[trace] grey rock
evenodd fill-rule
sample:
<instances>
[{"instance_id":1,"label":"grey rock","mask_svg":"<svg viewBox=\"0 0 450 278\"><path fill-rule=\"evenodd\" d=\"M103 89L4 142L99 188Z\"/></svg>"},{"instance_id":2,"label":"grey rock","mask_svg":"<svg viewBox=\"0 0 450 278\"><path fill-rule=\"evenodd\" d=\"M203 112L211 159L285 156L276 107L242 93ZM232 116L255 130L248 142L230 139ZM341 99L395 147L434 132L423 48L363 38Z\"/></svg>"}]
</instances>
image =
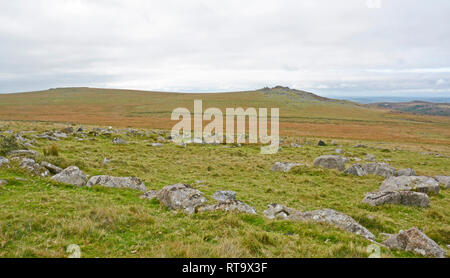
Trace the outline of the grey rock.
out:
<instances>
[{"instance_id":1,"label":"grey rock","mask_svg":"<svg viewBox=\"0 0 450 278\"><path fill-rule=\"evenodd\" d=\"M434 179L436 179L441 185L442 183L443 188L447 189L448 188L450 187L450 176L435 176Z\"/></svg>"},{"instance_id":2,"label":"grey rock","mask_svg":"<svg viewBox=\"0 0 450 278\"><path fill-rule=\"evenodd\" d=\"M87 180L87 176L76 166L70 166L65 169L59 173L53 176L52 179L59 182L73 185L78 186L83 186L85 185Z\"/></svg>"},{"instance_id":3,"label":"grey rock","mask_svg":"<svg viewBox=\"0 0 450 278\"><path fill-rule=\"evenodd\" d=\"M295 148L299 148L303 146L299 145L301 144L291 143L290 146Z\"/></svg>"},{"instance_id":4,"label":"grey rock","mask_svg":"<svg viewBox=\"0 0 450 278\"><path fill-rule=\"evenodd\" d=\"M100 175L98 176L94 176L90 178L86 185L86 186L90 187L94 185L98 185L107 187L116 188L128 188L142 191L146 191L146 189L145 185L139 178L135 177L116 177L104 175Z\"/></svg>"},{"instance_id":5,"label":"grey rock","mask_svg":"<svg viewBox=\"0 0 450 278\"><path fill-rule=\"evenodd\" d=\"M35 151L31 150L15 150L10 152L9 151L8 155L15 156L33 156L35 157L39 154Z\"/></svg>"},{"instance_id":6,"label":"grey rock","mask_svg":"<svg viewBox=\"0 0 450 278\"><path fill-rule=\"evenodd\" d=\"M345 152L341 149L336 149L335 152L339 154L343 154Z\"/></svg>"},{"instance_id":7,"label":"grey rock","mask_svg":"<svg viewBox=\"0 0 450 278\"><path fill-rule=\"evenodd\" d=\"M414 206L425 207L429 206L430 201L428 195L424 193L409 191L379 191L377 192L373 192L367 193L362 202L368 204L372 206L376 206L386 204L397 204L401 205Z\"/></svg>"},{"instance_id":8,"label":"grey rock","mask_svg":"<svg viewBox=\"0 0 450 278\"><path fill-rule=\"evenodd\" d=\"M336 169L342 171L345 169L345 161L343 157L335 155L324 155L317 157L314 161L314 166L318 166L327 168L332 169Z\"/></svg>"},{"instance_id":9,"label":"grey rock","mask_svg":"<svg viewBox=\"0 0 450 278\"><path fill-rule=\"evenodd\" d=\"M105 165L110 163L110 159L109 159L105 157L103 161L104 166Z\"/></svg>"},{"instance_id":10,"label":"grey rock","mask_svg":"<svg viewBox=\"0 0 450 278\"><path fill-rule=\"evenodd\" d=\"M372 154L367 154L364 159L367 161L375 161L375 156Z\"/></svg>"},{"instance_id":11,"label":"grey rock","mask_svg":"<svg viewBox=\"0 0 450 278\"><path fill-rule=\"evenodd\" d=\"M321 210L317 210L303 213L303 217L311 220L315 222L320 222L325 223L332 224L345 230L362 236L368 239L375 239L374 235L365 228L358 223L352 218L349 216L331 209L323 209Z\"/></svg>"},{"instance_id":12,"label":"grey rock","mask_svg":"<svg viewBox=\"0 0 450 278\"><path fill-rule=\"evenodd\" d=\"M186 184L174 184L163 187L157 194L157 199L164 205L170 209L184 209L184 211L191 214L195 212L196 208L206 202L206 198L202 196L202 192L198 190L193 188Z\"/></svg>"},{"instance_id":13,"label":"grey rock","mask_svg":"<svg viewBox=\"0 0 450 278\"><path fill-rule=\"evenodd\" d=\"M48 162L44 161L42 163L41 161L41 166L45 168L51 172L49 173L56 174L60 173L63 169L52 164Z\"/></svg>"},{"instance_id":14,"label":"grey rock","mask_svg":"<svg viewBox=\"0 0 450 278\"><path fill-rule=\"evenodd\" d=\"M0 156L0 167L9 165L9 160L7 158Z\"/></svg>"},{"instance_id":15,"label":"grey rock","mask_svg":"<svg viewBox=\"0 0 450 278\"><path fill-rule=\"evenodd\" d=\"M390 177L383 181L378 190L379 191L415 191L425 193L434 193L438 194L440 189L440 184L434 178L423 176L398 176L396 177Z\"/></svg>"},{"instance_id":16,"label":"grey rock","mask_svg":"<svg viewBox=\"0 0 450 278\"><path fill-rule=\"evenodd\" d=\"M201 206L198 209L199 212L208 211L217 211L219 210L229 212L239 212L252 214L256 214L256 209L243 202L238 200L226 200L224 201L220 201L219 203L211 205Z\"/></svg>"},{"instance_id":17,"label":"grey rock","mask_svg":"<svg viewBox=\"0 0 450 278\"><path fill-rule=\"evenodd\" d=\"M236 200L236 192L234 191L217 191L213 194L213 198L218 201Z\"/></svg>"},{"instance_id":18,"label":"grey rock","mask_svg":"<svg viewBox=\"0 0 450 278\"><path fill-rule=\"evenodd\" d=\"M367 173L363 167L359 164L357 163L352 165L344 171L346 173L352 175L360 176L364 176L368 174Z\"/></svg>"},{"instance_id":19,"label":"grey rock","mask_svg":"<svg viewBox=\"0 0 450 278\"><path fill-rule=\"evenodd\" d=\"M409 251L419 254L423 256L439 258L446 258L446 252L438 244L428 237L421 231L417 228L414 227L406 231L401 231L396 235L391 235L388 239L383 242L384 245L392 249L395 249Z\"/></svg>"},{"instance_id":20,"label":"grey rock","mask_svg":"<svg viewBox=\"0 0 450 278\"><path fill-rule=\"evenodd\" d=\"M367 145L361 144L358 144L354 145L354 148L367 148Z\"/></svg>"},{"instance_id":21,"label":"grey rock","mask_svg":"<svg viewBox=\"0 0 450 278\"><path fill-rule=\"evenodd\" d=\"M117 145L127 144L127 141L119 137L115 137L112 142Z\"/></svg>"},{"instance_id":22,"label":"grey rock","mask_svg":"<svg viewBox=\"0 0 450 278\"><path fill-rule=\"evenodd\" d=\"M6 185L9 183L7 182L9 181L5 180L0 179L0 186Z\"/></svg>"},{"instance_id":23,"label":"grey rock","mask_svg":"<svg viewBox=\"0 0 450 278\"><path fill-rule=\"evenodd\" d=\"M68 127L62 129L61 131L62 133L69 134L73 133L73 131L74 131L72 126L68 126Z\"/></svg>"},{"instance_id":24,"label":"grey rock","mask_svg":"<svg viewBox=\"0 0 450 278\"><path fill-rule=\"evenodd\" d=\"M285 206L280 204L272 203L273 204L269 204L267 209L263 212L266 217L270 219L280 218L295 221L299 221L303 220L301 212L291 208Z\"/></svg>"},{"instance_id":25,"label":"grey rock","mask_svg":"<svg viewBox=\"0 0 450 278\"><path fill-rule=\"evenodd\" d=\"M144 194L139 197L142 199L146 199L151 200L156 198L157 196L158 191L154 190L150 190L144 193Z\"/></svg>"},{"instance_id":26,"label":"grey rock","mask_svg":"<svg viewBox=\"0 0 450 278\"><path fill-rule=\"evenodd\" d=\"M410 168L405 168L407 169L403 169L396 171L396 176L416 176L416 174L414 170Z\"/></svg>"},{"instance_id":27,"label":"grey rock","mask_svg":"<svg viewBox=\"0 0 450 278\"><path fill-rule=\"evenodd\" d=\"M159 147L164 145L161 143L151 143L151 146L155 147Z\"/></svg>"},{"instance_id":28,"label":"grey rock","mask_svg":"<svg viewBox=\"0 0 450 278\"><path fill-rule=\"evenodd\" d=\"M284 219L295 221L310 221L330 224L336 226L349 232L357 234L362 236L370 240L374 240L375 238L373 234L354 220L354 219L349 216L331 209L324 209L305 212L301 212L284 206L279 204L270 204L264 212L265 216L271 219L276 217L280 217Z\"/></svg>"},{"instance_id":29,"label":"grey rock","mask_svg":"<svg viewBox=\"0 0 450 278\"><path fill-rule=\"evenodd\" d=\"M303 165L299 163L292 163L276 162L271 169L271 171L278 171L287 172L291 170L291 168L295 167L296 166Z\"/></svg>"},{"instance_id":30,"label":"grey rock","mask_svg":"<svg viewBox=\"0 0 450 278\"><path fill-rule=\"evenodd\" d=\"M386 178L391 177L395 175L395 169L390 166L389 164L385 163L367 163L363 165L364 170L369 174L377 175L382 176Z\"/></svg>"},{"instance_id":31,"label":"grey rock","mask_svg":"<svg viewBox=\"0 0 450 278\"><path fill-rule=\"evenodd\" d=\"M35 135L32 137L39 139L46 139L52 141L59 141L59 138L56 137L47 132L46 133L39 135Z\"/></svg>"},{"instance_id":32,"label":"grey rock","mask_svg":"<svg viewBox=\"0 0 450 278\"><path fill-rule=\"evenodd\" d=\"M48 170L36 163L34 159L28 158L22 158L21 163L20 161L19 167L33 174L38 175L44 177L49 176L50 174Z\"/></svg>"},{"instance_id":33,"label":"grey rock","mask_svg":"<svg viewBox=\"0 0 450 278\"><path fill-rule=\"evenodd\" d=\"M54 131L53 136L59 138L64 138L64 139L68 137L66 133L60 132L55 132Z\"/></svg>"}]
</instances>

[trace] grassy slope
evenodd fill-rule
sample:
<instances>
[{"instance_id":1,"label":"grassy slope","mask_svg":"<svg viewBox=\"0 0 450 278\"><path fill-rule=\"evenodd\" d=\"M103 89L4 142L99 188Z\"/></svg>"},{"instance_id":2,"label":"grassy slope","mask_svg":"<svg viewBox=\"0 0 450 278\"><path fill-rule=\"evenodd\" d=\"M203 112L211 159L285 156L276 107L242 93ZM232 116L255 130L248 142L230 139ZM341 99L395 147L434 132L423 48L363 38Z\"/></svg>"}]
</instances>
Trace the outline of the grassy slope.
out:
<instances>
[{"instance_id":1,"label":"grassy slope","mask_svg":"<svg viewBox=\"0 0 450 278\"><path fill-rule=\"evenodd\" d=\"M135 175L144 180L148 189L159 189L168 184L182 182L192 184L210 197L216 190L235 190L240 199L254 206L260 216L219 213L204 213L191 216L167 210L157 202L138 199L140 193L130 190L99 188L79 188L55 183L45 178L32 177L14 168L0 170L0 179L5 178L11 183L0 188L0 257L66 257L65 247L72 243L79 244L85 257L310 257L367 257L366 247L369 243L360 237L326 225L266 220L261 214L269 203L276 202L301 210L332 208L350 215L381 239L380 233L391 233L417 226L444 248L450 238L450 209L448 205L449 190L442 190L438 196L431 196L431 205L427 209L390 205L373 208L360 203L366 192L376 190L383 179L375 176L355 177L336 171L311 167L313 158L322 154L331 154L336 147L318 147L310 144L300 148L285 147L277 155L263 156L255 145L238 148L224 148L220 146L189 146L185 149L169 144L159 148L150 147L148 141L141 138L129 138L129 145L112 145L110 137L95 137L95 140L77 141L73 138L57 142L60 153L58 157L44 158L60 166L77 165L90 175L105 174L120 176ZM373 153L378 160L391 159L390 164L397 168L412 167L421 175L449 174L450 166L448 158L429 156L406 150L384 151L379 148L353 148L354 141L340 141L348 157L362 157L367 153ZM42 131L63 126L40 123L7 123L9 129ZM275 161L303 162L308 165L286 173L268 171ZM410 253L382 249L383 257L401 256L417 256ZM51 143L38 139L38 150L42 155L42 148ZM203 180L207 186L195 186L195 180ZM107 166L102 164L104 156L112 159ZM23 181L15 180L18 176L27 179Z\"/></svg>"},{"instance_id":2,"label":"grassy slope","mask_svg":"<svg viewBox=\"0 0 450 278\"><path fill-rule=\"evenodd\" d=\"M450 153L450 124L447 117L413 115L369 108L344 101L325 101L310 94L302 91L287 90L282 88L235 93L205 94L185 94L122 90L79 88L66 88L30 93L0 95L0 119L9 120L31 120L69 122L88 124L109 125L123 127L127 126L170 129L176 122L170 120L171 111L177 107L187 107L193 111L193 99L202 99L204 110L208 107L220 107L224 112L226 107L280 107L280 130L282 134L294 136L306 136L379 141L416 145L436 151Z\"/></svg>"}]
</instances>

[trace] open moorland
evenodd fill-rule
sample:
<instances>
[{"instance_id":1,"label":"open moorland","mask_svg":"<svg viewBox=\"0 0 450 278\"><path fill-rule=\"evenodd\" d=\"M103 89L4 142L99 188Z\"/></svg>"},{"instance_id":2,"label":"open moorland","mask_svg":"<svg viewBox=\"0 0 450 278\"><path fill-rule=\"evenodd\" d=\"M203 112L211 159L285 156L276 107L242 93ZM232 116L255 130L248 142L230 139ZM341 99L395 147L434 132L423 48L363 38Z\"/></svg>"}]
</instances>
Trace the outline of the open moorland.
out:
<instances>
[{"instance_id":1,"label":"open moorland","mask_svg":"<svg viewBox=\"0 0 450 278\"><path fill-rule=\"evenodd\" d=\"M280 87L249 92L210 94L184 94L80 88L55 89L41 92L0 95L0 257L66 257L73 254L67 247L76 243L82 257L421 257L441 257L449 254L450 234L449 180L450 170L450 122L448 117L415 115L368 107L349 102L322 98L306 92ZM281 150L273 155L260 154L260 145L244 144L174 144L168 131L177 122L169 120L172 110L177 107L186 107L193 111L193 99L202 99L204 109L208 107L276 107L280 108Z\"/></svg>"}]
</instances>

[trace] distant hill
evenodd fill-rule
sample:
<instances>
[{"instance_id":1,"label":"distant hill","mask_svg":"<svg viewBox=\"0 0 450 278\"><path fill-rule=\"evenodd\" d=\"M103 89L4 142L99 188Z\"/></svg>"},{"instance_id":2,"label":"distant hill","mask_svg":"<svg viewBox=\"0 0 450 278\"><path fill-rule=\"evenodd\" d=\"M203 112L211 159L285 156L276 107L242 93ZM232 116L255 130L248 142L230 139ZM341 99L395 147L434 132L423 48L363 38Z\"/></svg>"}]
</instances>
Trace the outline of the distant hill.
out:
<instances>
[{"instance_id":1,"label":"distant hill","mask_svg":"<svg viewBox=\"0 0 450 278\"><path fill-rule=\"evenodd\" d=\"M384 102L371 104L370 106L381 108L401 111L410 113L419 114L429 115L446 116L450 116L450 103L437 103L421 101L413 101L409 102Z\"/></svg>"},{"instance_id":2,"label":"distant hill","mask_svg":"<svg viewBox=\"0 0 450 278\"><path fill-rule=\"evenodd\" d=\"M135 127L171 129L176 122L171 120L171 112L178 107L186 107L193 113L194 100L201 99L203 103L203 110L213 106L224 112L226 108L247 107L264 108L280 108L280 133L285 135L389 141L443 144L450 144L450 125L447 117L441 117L401 113L349 101L326 98L304 91L281 86L272 87L249 91L222 93L181 93L80 87L70 88L56 88L42 91L8 94L0 94L0 120L43 121L123 127Z\"/></svg>"}]
</instances>

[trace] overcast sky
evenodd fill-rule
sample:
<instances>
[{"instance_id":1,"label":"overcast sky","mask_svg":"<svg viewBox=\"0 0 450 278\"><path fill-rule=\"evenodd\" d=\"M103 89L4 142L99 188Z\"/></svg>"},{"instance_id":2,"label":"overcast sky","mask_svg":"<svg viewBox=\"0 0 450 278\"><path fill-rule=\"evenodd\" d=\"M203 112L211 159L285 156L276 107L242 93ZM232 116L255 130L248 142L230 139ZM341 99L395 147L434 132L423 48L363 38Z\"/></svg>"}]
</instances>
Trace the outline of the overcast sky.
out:
<instances>
[{"instance_id":1,"label":"overcast sky","mask_svg":"<svg viewBox=\"0 0 450 278\"><path fill-rule=\"evenodd\" d=\"M155 1L69 0L42 1L38 0L0 1L0 93L36 90L58 87L80 86L190 92L229 91L255 89L267 86L282 85L330 96L341 95L450 96L450 0L352 0L338 1L334 0L252 1L210 0L204 1L182 0L178 1L166 0Z\"/></svg>"}]
</instances>

